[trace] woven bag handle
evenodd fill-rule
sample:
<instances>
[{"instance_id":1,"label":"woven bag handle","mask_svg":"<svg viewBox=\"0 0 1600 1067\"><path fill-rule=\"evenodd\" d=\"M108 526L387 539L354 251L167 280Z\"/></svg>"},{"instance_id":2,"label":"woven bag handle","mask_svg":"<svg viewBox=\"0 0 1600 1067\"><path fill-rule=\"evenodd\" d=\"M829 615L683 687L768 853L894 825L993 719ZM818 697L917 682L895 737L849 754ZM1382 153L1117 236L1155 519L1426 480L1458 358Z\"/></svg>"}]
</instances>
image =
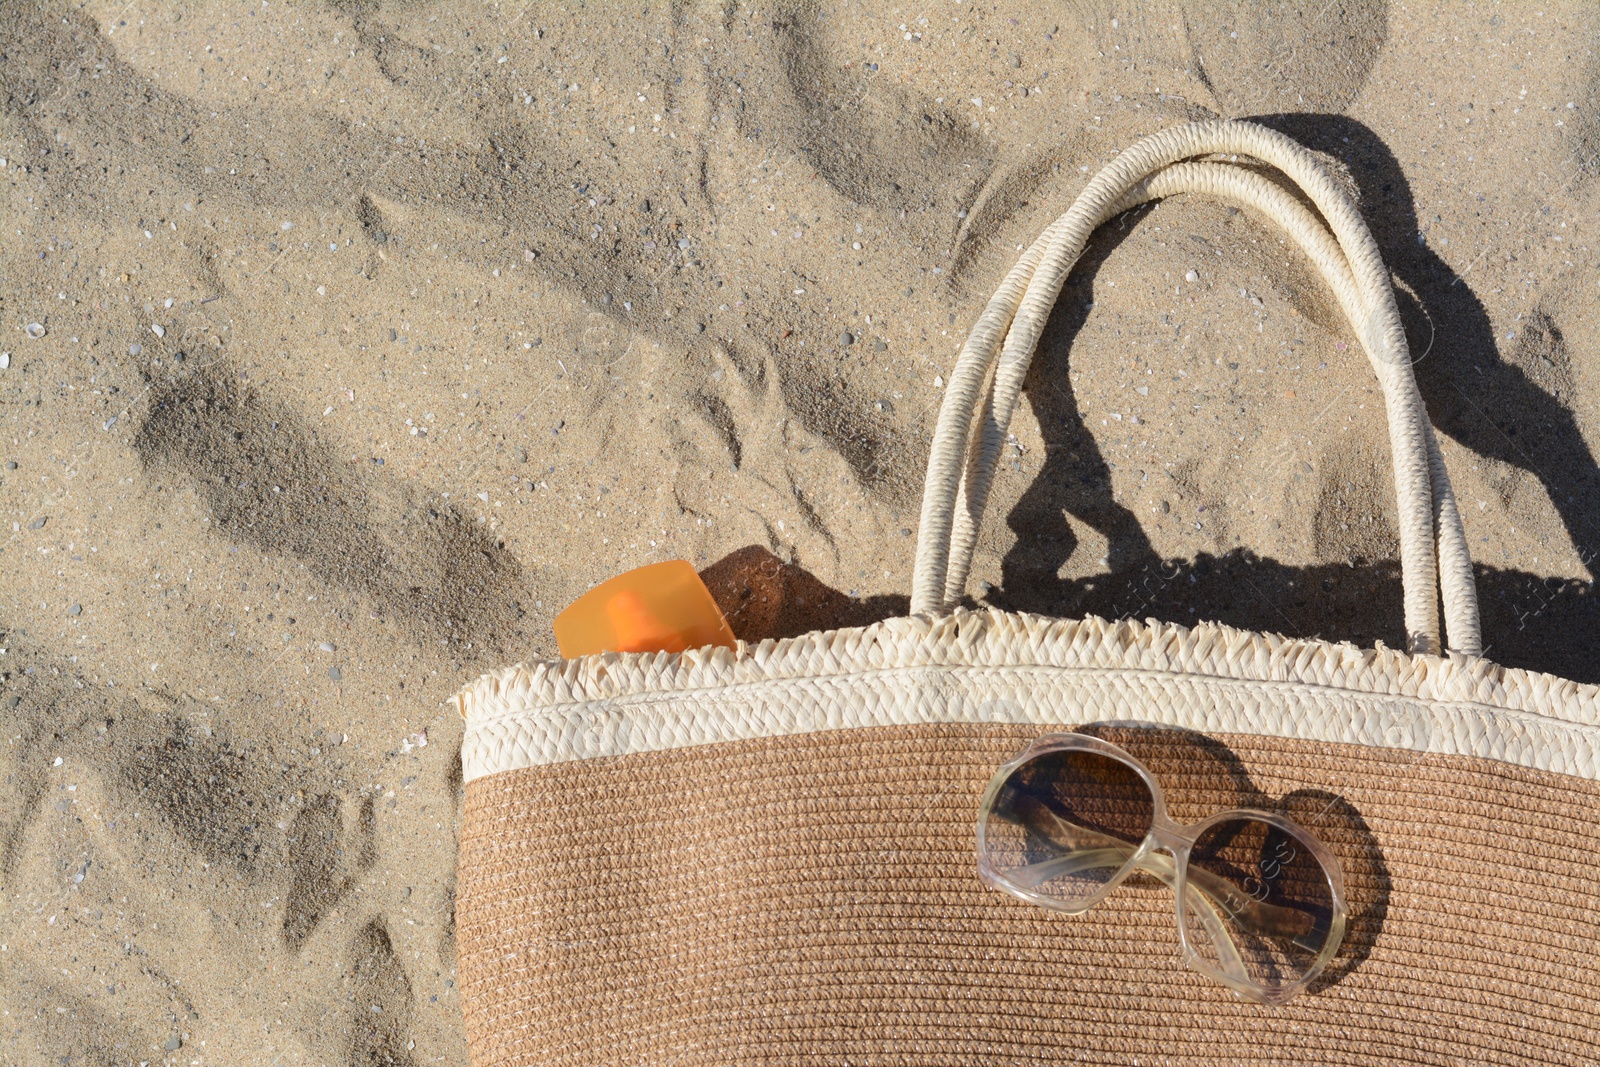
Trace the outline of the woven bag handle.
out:
<instances>
[{"instance_id":1,"label":"woven bag handle","mask_svg":"<svg viewBox=\"0 0 1600 1067\"><path fill-rule=\"evenodd\" d=\"M1247 203L1275 221L1294 237L1321 272L1353 322L1364 322L1368 315L1342 249L1315 217L1281 189L1248 169L1215 163L1185 163L1165 167L1143 180L1102 214L1096 225L1145 201L1187 191L1203 192ZM1452 646L1460 651L1479 651L1475 590L1459 514L1432 428L1424 419L1420 428L1426 439L1430 479L1434 496L1439 554L1445 565L1443 588ZM987 417L983 425L985 440L975 449L959 493L946 586L948 600L958 599L964 589L976 535L975 513L981 512L1003 445L1005 428ZM1007 364L1003 356L992 397L986 402L986 417L997 407L1011 413L1027 367L1027 359ZM1366 341L1371 327L1360 332L1370 359L1376 356ZM972 509L962 505L967 498L977 503Z\"/></svg>"},{"instance_id":2,"label":"woven bag handle","mask_svg":"<svg viewBox=\"0 0 1600 1067\"><path fill-rule=\"evenodd\" d=\"M1037 341L1067 275L1097 225L1142 202L1184 191L1204 192L1238 201L1278 222L1317 265L1351 321L1383 388L1399 505L1401 554L1408 647L1417 652L1440 651L1439 598L1442 592L1451 648L1470 655L1481 652L1475 585L1462 524L1443 459L1412 375L1408 348L1382 256L1354 204L1311 153L1284 135L1248 122L1213 120L1171 129L1139 141L1096 175L1068 211L1052 223L1009 272L969 335L949 381L934 438L923 502L911 611L941 612L963 595L982 513L1009 425ZM1333 233L1287 193L1249 169L1222 163L1180 163L1192 156L1239 153L1272 165L1297 184L1322 213Z\"/></svg>"}]
</instances>

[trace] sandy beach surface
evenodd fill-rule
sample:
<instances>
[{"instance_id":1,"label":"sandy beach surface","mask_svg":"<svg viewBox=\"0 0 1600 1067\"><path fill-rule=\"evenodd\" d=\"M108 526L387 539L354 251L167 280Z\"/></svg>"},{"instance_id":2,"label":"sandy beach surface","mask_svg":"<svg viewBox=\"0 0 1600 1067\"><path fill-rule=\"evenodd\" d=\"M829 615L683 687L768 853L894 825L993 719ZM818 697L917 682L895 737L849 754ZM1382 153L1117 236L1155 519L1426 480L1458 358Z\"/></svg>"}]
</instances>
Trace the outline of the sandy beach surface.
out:
<instances>
[{"instance_id":1,"label":"sandy beach surface","mask_svg":"<svg viewBox=\"0 0 1600 1067\"><path fill-rule=\"evenodd\" d=\"M1200 116L1256 117L1329 155L1348 179L1395 275L1427 405L1441 433L1476 560L1491 658L1582 680L1600 681L1594 561L1600 546L1600 55L1600 10L1587 3L1066 4L600 4L20 1L0 5L0 1039L8 1064L465 1064L452 930L460 728L449 697L484 669L555 653L550 618L589 585L638 564L681 557L700 565L746 639L869 621L905 610L926 449L951 361L988 295L1018 253L1109 159L1140 136ZM1059 615L1153 616L1357 642L1402 644L1392 481L1379 389L1331 295L1268 223L1218 204L1177 198L1107 226L1067 284L1033 370L979 549L972 593L982 603Z\"/></svg>"}]
</instances>

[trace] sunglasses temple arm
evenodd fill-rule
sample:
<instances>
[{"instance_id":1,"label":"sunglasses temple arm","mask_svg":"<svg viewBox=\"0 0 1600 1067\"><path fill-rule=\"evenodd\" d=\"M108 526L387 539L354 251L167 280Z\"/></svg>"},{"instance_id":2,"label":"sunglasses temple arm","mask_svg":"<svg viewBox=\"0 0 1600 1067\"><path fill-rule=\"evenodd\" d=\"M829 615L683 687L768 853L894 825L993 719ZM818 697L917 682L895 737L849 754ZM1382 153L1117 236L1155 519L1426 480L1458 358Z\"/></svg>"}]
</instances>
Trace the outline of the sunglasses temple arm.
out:
<instances>
[{"instance_id":1,"label":"sunglasses temple arm","mask_svg":"<svg viewBox=\"0 0 1600 1067\"><path fill-rule=\"evenodd\" d=\"M1007 872L1007 879L1020 887L1032 889L1049 880L1087 870L1120 867L1137 849L1117 841L1108 847L1084 850L1023 866ZM1249 981L1242 961L1224 922L1211 901L1210 895L1191 883L1185 889L1191 912L1197 916L1217 951L1219 965L1226 974L1240 981ZM1176 891L1176 872L1174 862L1166 854L1151 852L1141 859L1137 866L1158 878Z\"/></svg>"},{"instance_id":2,"label":"sunglasses temple arm","mask_svg":"<svg viewBox=\"0 0 1600 1067\"><path fill-rule=\"evenodd\" d=\"M1239 898L1239 891L1226 880L1192 863L1187 870L1187 880L1191 888L1197 888L1209 899L1215 901L1227 912L1253 933L1259 936L1289 936L1292 942L1316 952L1315 946L1305 946L1296 932L1296 927L1303 927L1307 919L1306 914L1295 909L1271 904L1246 896L1237 908L1229 906L1229 898Z\"/></svg>"},{"instance_id":3,"label":"sunglasses temple arm","mask_svg":"<svg viewBox=\"0 0 1600 1067\"><path fill-rule=\"evenodd\" d=\"M1185 891L1190 913L1199 919L1217 954L1217 964L1224 973L1237 981L1251 982L1234 940L1208 894L1191 885L1186 885ZM1198 956L1191 944L1189 952Z\"/></svg>"},{"instance_id":4,"label":"sunglasses temple arm","mask_svg":"<svg viewBox=\"0 0 1600 1067\"><path fill-rule=\"evenodd\" d=\"M1189 912L1198 918L1217 953L1216 964L1221 971L1237 981L1249 983L1250 979L1236 944L1216 906L1216 900L1203 884L1196 885L1196 873L1202 875L1202 880L1215 877L1190 866L1184 890L1184 897L1189 906ZM1138 866L1159 878L1177 893L1176 863L1166 853L1150 852L1140 860ZM1197 955L1191 944L1189 952Z\"/></svg>"},{"instance_id":5,"label":"sunglasses temple arm","mask_svg":"<svg viewBox=\"0 0 1600 1067\"><path fill-rule=\"evenodd\" d=\"M1021 887L1031 889L1052 879L1088 870L1120 867L1137 850L1132 846L1118 843L1112 846L1078 851L1062 856L1025 865L1006 872L1006 879Z\"/></svg>"},{"instance_id":6,"label":"sunglasses temple arm","mask_svg":"<svg viewBox=\"0 0 1600 1067\"><path fill-rule=\"evenodd\" d=\"M1307 919L1303 912L1266 903L1245 895L1225 879L1201 867L1190 865L1187 874L1188 887L1196 889L1256 934L1266 936L1293 936ZM1097 846L1092 848L1076 847L1067 854L1015 868L1007 873L1007 878L1020 886L1031 889L1051 879L1092 869L1120 867L1139 847L1083 827L1075 827L1076 834L1095 839ZM1150 851L1136 865L1160 878L1175 889L1172 861L1162 853ZM1238 900L1237 907L1230 904L1231 900Z\"/></svg>"},{"instance_id":7,"label":"sunglasses temple arm","mask_svg":"<svg viewBox=\"0 0 1600 1067\"><path fill-rule=\"evenodd\" d=\"M1219 965L1226 974L1241 981L1249 981L1237 948L1217 907L1234 914L1216 894L1230 889L1225 881L1199 868L1190 867L1185 892L1191 912L1197 917L1217 951ZM1108 846L1078 851L1007 871L1006 879L1023 888L1032 889L1049 880L1087 870L1121 867L1138 849L1107 837ZM1176 868L1171 858L1164 853L1150 852L1140 859L1137 866L1158 878L1176 891ZM1245 903L1256 908L1266 907L1252 900Z\"/></svg>"}]
</instances>

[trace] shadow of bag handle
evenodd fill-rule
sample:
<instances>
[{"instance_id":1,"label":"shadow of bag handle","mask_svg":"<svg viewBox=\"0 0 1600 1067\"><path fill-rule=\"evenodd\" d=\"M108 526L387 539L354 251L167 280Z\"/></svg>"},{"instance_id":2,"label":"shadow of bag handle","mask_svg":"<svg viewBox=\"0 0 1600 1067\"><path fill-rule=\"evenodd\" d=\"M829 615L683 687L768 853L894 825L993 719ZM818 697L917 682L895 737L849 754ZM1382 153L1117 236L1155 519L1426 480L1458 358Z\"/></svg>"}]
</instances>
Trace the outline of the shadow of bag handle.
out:
<instances>
[{"instance_id":1,"label":"shadow of bag handle","mask_svg":"<svg viewBox=\"0 0 1600 1067\"><path fill-rule=\"evenodd\" d=\"M1386 267L1359 210L1314 155L1290 138L1254 123L1210 120L1169 129L1134 144L1093 178L1070 209L1049 226L1007 274L967 338L950 378L936 428L925 485L911 601L912 613L939 613L960 600L965 588L981 517L1029 363L1062 285L1096 227L1140 203L1182 192L1200 192L1239 202L1280 224L1316 265L1350 319L1384 394L1398 503L1404 606L1408 648L1414 652L1441 652L1439 602L1442 595L1450 649L1467 654L1481 654L1477 596L1463 527L1443 458L1412 374L1409 351ZM1248 156L1271 165L1300 187L1328 222L1326 226L1289 194L1251 169L1228 162L1182 162L1195 156Z\"/></svg>"}]
</instances>

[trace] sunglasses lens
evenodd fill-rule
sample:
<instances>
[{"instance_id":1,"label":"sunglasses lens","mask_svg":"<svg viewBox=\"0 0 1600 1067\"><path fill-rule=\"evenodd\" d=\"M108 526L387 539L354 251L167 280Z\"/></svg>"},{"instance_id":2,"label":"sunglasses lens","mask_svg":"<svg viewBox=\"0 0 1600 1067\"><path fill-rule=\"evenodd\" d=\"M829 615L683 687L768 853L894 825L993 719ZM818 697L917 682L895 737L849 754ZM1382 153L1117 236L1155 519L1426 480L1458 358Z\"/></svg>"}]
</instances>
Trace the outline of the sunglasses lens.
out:
<instances>
[{"instance_id":1,"label":"sunglasses lens","mask_svg":"<svg viewBox=\"0 0 1600 1067\"><path fill-rule=\"evenodd\" d=\"M1305 842L1276 825L1246 816L1219 821L1202 832L1190 855L1183 910L1191 948L1200 962L1214 971L1269 991L1282 989L1312 974L1334 934L1334 904L1330 876Z\"/></svg>"},{"instance_id":2,"label":"sunglasses lens","mask_svg":"<svg viewBox=\"0 0 1600 1067\"><path fill-rule=\"evenodd\" d=\"M1152 826L1154 801L1148 786L1132 767L1116 759L1094 752L1072 750L1045 753L1016 767L1002 783L984 820L984 861L988 871L1013 886L1069 905L1092 896L1117 874L1137 850Z\"/></svg>"}]
</instances>

